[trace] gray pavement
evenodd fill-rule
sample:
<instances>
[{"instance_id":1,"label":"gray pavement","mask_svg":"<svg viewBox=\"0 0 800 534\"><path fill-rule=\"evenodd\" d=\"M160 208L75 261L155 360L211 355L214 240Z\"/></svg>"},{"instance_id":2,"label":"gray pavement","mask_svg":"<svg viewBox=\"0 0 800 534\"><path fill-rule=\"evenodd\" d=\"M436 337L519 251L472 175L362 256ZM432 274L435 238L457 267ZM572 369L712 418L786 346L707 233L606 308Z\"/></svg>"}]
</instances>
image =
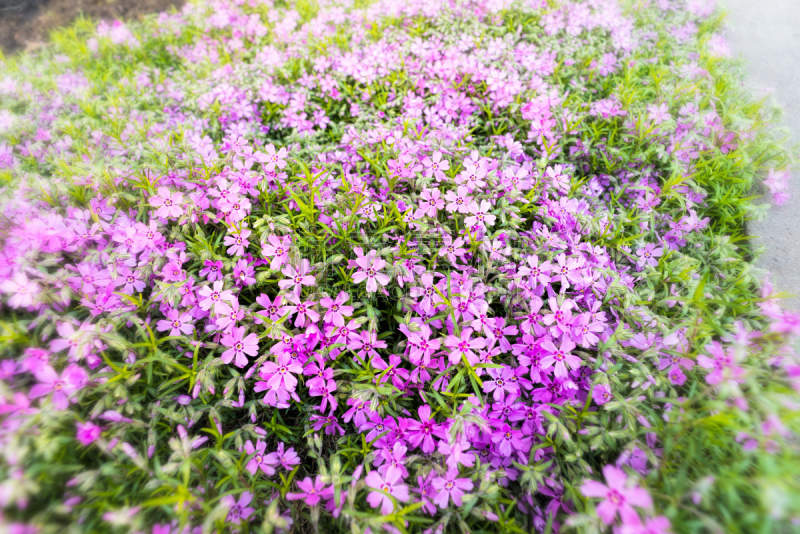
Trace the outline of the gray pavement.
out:
<instances>
[{"instance_id":1,"label":"gray pavement","mask_svg":"<svg viewBox=\"0 0 800 534\"><path fill-rule=\"evenodd\" d=\"M728 30L726 35L734 58L740 56L747 62L747 76L745 86L757 92L757 96L764 96L769 88L784 113L783 125L791 131L790 143L800 142L800 0L720 0L721 7L728 12ZM767 220L748 224L748 233L756 238L756 243L766 246L766 251L755 265L772 272L776 290L791 294L781 305L800 311L800 172L793 172L789 188L791 199L783 205L769 209Z\"/></svg>"}]
</instances>

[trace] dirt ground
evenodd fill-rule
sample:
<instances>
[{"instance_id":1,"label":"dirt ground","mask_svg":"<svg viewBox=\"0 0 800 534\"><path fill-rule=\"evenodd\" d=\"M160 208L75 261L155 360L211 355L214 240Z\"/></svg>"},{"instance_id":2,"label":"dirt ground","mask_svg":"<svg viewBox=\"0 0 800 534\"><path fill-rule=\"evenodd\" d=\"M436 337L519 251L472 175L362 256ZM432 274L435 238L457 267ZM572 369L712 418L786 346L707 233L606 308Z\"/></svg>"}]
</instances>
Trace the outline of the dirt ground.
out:
<instances>
[{"instance_id":1,"label":"dirt ground","mask_svg":"<svg viewBox=\"0 0 800 534\"><path fill-rule=\"evenodd\" d=\"M128 20L136 19L145 14L167 11L173 6L180 8L185 0L0 0L0 49L6 54L22 50L35 48L47 39L50 31L61 26L68 25L81 14L96 20L104 19L109 20L119 19Z\"/></svg>"}]
</instances>

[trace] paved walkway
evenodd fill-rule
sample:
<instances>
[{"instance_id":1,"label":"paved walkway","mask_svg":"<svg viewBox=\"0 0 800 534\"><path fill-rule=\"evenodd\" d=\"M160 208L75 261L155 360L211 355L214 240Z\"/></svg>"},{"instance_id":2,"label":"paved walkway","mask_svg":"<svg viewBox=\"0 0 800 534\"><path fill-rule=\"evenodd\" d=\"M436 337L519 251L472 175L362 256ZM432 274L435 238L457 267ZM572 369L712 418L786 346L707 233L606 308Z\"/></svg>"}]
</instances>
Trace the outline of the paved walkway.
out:
<instances>
[{"instance_id":1,"label":"paved walkway","mask_svg":"<svg viewBox=\"0 0 800 534\"><path fill-rule=\"evenodd\" d=\"M790 144L800 142L800 0L719 0L720 5L729 13L727 37L734 57L741 55L748 65L745 86L765 96L765 89L773 89L773 95L784 112L784 124L791 132ZM767 250L756 265L772 272L776 289L793 295L782 302L784 307L800 310L800 172L794 172L790 185L791 199L781 207L772 207L766 220L748 225L749 235L757 236L756 243L765 245Z\"/></svg>"}]
</instances>

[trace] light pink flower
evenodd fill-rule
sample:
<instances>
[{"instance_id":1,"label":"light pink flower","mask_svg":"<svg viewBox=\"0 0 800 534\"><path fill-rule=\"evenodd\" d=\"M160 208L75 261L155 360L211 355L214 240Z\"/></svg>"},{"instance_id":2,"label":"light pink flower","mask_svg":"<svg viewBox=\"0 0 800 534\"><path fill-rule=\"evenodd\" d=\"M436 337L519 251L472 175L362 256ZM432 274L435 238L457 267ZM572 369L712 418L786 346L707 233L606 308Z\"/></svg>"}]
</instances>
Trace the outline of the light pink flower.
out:
<instances>
[{"instance_id":1,"label":"light pink flower","mask_svg":"<svg viewBox=\"0 0 800 534\"><path fill-rule=\"evenodd\" d=\"M36 368L33 373L36 378L40 383L33 386L30 391L29 398L34 399L52 393L51 402L56 409L63 410L68 407L70 398L87 384L88 378L86 371L78 365L73 363L66 367L60 376L53 368L48 365L43 365Z\"/></svg>"},{"instance_id":2,"label":"light pink flower","mask_svg":"<svg viewBox=\"0 0 800 534\"><path fill-rule=\"evenodd\" d=\"M178 217L183 214L183 209L182 205L183 199L183 195L177 192L173 193L167 188L162 186L158 188L158 194L150 197L150 205L158 208L155 214L158 217Z\"/></svg>"},{"instance_id":3,"label":"light pink flower","mask_svg":"<svg viewBox=\"0 0 800 534\"><path fill-rule=\"evenodd\" d=\"M649 509L652 505L652 501L647 491L639 487L628 484L628 478L624 471L611 465L607 465L602 469L608 486L593 480L586 481L580 488L581 492L588 497L605 499L596 508L597 514L606 524L612 524L618 511L623 522L627 524L639 522L639 517L633 506Z\"/></svg>"}]
</instances>

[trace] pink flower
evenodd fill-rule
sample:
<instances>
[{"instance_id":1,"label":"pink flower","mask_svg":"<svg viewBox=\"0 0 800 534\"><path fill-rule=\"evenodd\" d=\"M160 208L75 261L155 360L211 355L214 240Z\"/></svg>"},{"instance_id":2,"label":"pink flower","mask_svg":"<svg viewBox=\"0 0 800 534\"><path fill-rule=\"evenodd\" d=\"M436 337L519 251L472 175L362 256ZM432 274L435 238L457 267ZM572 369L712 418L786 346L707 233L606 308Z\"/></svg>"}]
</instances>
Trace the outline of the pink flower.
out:
<instances>
[{"instance_id":1,"label":"pink flower","mask_svg":"<svg viewBox=\"0 0 800 534\"><path fill-rule=\"evenodd\" d=\"M366 280L366 288L369 293L376 292L379 284L385 287L391 279L387 276L379 271L387 264L382 258L378 258L375 251L372 251L365 256L360 257L355 261L361 269L352 275L354 283L360 283Z\"/></svg>"},{"instance_id":2,"label":"pink flower","mask_svg":"<svg viewBox=\"0 0 800 534\"><path fill-rule=\"evenodd\" d=\"M276 453L265 454L266 444L263 440L257 440L255 447L249 439L244 446L245 450L251 457L247 464L246 468L251 475L260 470L268 476L274 475L276 471L274 466L279 463L278 456Z\"/></svg>"},{"instance_id":3,"label":"pink flower","mask_svg":"<svg viewBox=\"0 0 800 534\"><path fill-rule=\"evenodd\" d=\"M239 232L234 232L224 237L224 245L229 247L226 253L237 256L244 254L244 252L249 245L247 238L252 232L246 228L242 228Z\"/></svg>"},{"instance_id":4,"label":"pink flower","mask_svg":"<svg viewBox=\"0 0 800 534\"><path fill-rule=\"evenodd\" d=\"M78 365L73 363L66 367L60 377L53 368L48 365L42 365L33 370L33 374L40 383L33 386L30 391L29 398L34 399L52 393L51 402L56 409L63 410L68 407L70 398L87 384L88 378L86 371Z\"/></svg>"},{"instance_id":5,"label":"pink flower","mask_svg":"<svg viewBox=\"0 0 800 534\"><path fill-rule=\"evenodd\" d=\"M360 331L358 337L351 338L347 346L348 349L355 351L362 360L367 361L373 358L379 358L379 355L375 349L386 348L387 346L386 342L377 340L377 333L372 331Z\"/></svg>"},{"instance_id":6,"label":"pink flower","mask_svg":"<svg viewBox=\"0 0 800 534\"><path fill-rule=\"evenodd\" d=\"M471 339L473 328L467 328L462 331L460 338L450 334L445 341L445 346L451 349L448 359L450 365L455 365L461 361L462 357L466 357L467 361L472 365L476 364L479 359L472 349L482 349L486 347L486 341L482 338Z\"/></svg>"},{"instance_id":7,"label":"pink flower","mask_svg":"<svg viewBox=\"0 0 800 534\"><path fill-rule=\"evenodd\" d=\"M349 294L345 292L340 292L337 296L335 300L329 297L323 298L319 303L327 309L327 310L323 318L326 323L331 323L337 327L341 327L345 325L344 317L348 317L352 316L354 308L343 304L349 300Z\"/></svg>"},{"instance_id":8,"label":"pink flower","mask_svg":"<svg viewBox=\"0 0 800 534\"><path fill-rule=\"evenodd\" d=\"M445 209L451 213L456 212L464 214L469 213L470 200L469 191L466 186L458 186L456 191L448 191L445 195L445 199L447 202Z\"/></svg>"},{"instance_id":9,"label":"pink flower","mask_svg":"<svg viewBox=\"0 0 800 534\"><path fill-rule=\"evenodd\" d=\"M296 313L294 324L297 328L302 328L308 325L318 322L320 315L314 310L312 308L316 303L310 300L302 301L297 295L289 295L286 300L295 306L286 306L284 309L290 313Z\"/></svg>"},{"instance_id":10,"label":"pink flower","mask_svg":"<svg viewBox=\"0 0 800 534\"><path fill-rule=\"evenodd\" d=\"M213 282L217 280L221 280L223 277L222 271L223 263L222 261L205 260L203 269L199 273L200 276L205 277L208 281Z\"/></svg>"},{"instance_id":11,"label":"pink flower","mask_svg":"<svg viewBox=\"0 0 800 534\"><path fill-rule=\"evenodd\" d=\"M291 289L296 295L300 293L302 286L312 286L316 284L315 276L308 274L311 269L310 263L307 259L303 259L297 269L291 265L286 265L281 271L287 278L278 282L280 289Z\"/></svg>"},{"instance_id":12,"label":"pink flower","mask_svg":"<svg viewBox=\"0 0 800 534\"><path fill-rule=\"evenodd\" d=\"M679 366L672 366L668 373L668 378L672 384L680 386L684 384L686 380L686 377L682 371Z\"/></svg>"},{"instance_id":13,"label":"pink flower","mask_svg":"<svg viewBox=\"0 0 800 534\"><path fill-rule=\"evenodd\" d=\"M252 500L252 494L248 491L244 491L237 502L233 495L226 495L219 501L224 505L228 507L228 513L226 521L236 523L249 518L255 510L255 509L249 506Z\"/></svg>"},{"instance_id":14,"label":"pink flower","mask_svg":"<svg viewBox=\"0 0 800 534\"><path fill-rule=\"evenodd\" d=\"M596 385L592 392L592 397L594 401L597 405L602 405L608 402L614 398L609 387L605 385Z\"/></svg>"},{"instance_id":15,"label":"pink flower","mask_svg":"<svg viewBox=\"0 0 800 534\"><path fill-rule=\"evenodd\" d=\"M202 310L209 310L213 305L215 311L220 311L223 301L235 302L236 298L230 290L223 290L224 283L221 279L213 283L213 286L203 286L198 293L200 300L199 305Z\"/></svg>"},{"instance_id":16,"label":"pink flower","mask_svg":"<svg viewBox=\"0 0 800 534\"><path fill-rule=\"evenodd\" d=\"M293 374L300 374L303 370L301 365L295 361L286 352L278 356L277 362L269 361L265 362L259 374L266 380L266 386L272 390L283 389L291 392L295 390L297 383L297 379Z\"/></svg>"},{"instance_id":17,"label":"pink flower","mask_svg":"<svg viewBox=\"0 0 800 534\"><path fill-rule=\"evenodd\" d=\"M270 269L277 270L288 261L288 252L291 245L291 238L287 236L280 237L276 235L270 235L267 243L262 243L262 252L264 256L271 259L270 264Z\"/></svg>"},{"instance_id":18,"label":"pink flower","mask_svg":"<svg viewBox=\"0 0 800 534\"><path fill-rule=\"evenodd\" d=\"M434 218L437 216L437 211L443 209L445 205L444 201L438 188L434 188L432 189L425 189L421 192L419 207L415 213L414 218L419 219L426 216Z\"/></svg>"},{"instance_id":19,"label":"pink flower","mask_svg":"<svg viewBox=\"0 0 800 534\"><path fill-rule=\"evenodd\" d=\"M633 518L631 518L632 522L621 526L619 534L671 534L670 526L671 527L670 521L665 516L659 516L654 518L647 518L644 525L638 522L633 522Z\"/></svg>"},{"instance_id":20,"label":"pink flower","mask_svg":"<svg viewBox=\"0 0 800 534\"><path fill-rule=\"evenodd\" d=\"M194 331L193 321L191 315L188 313L181 314L178 310L172 309L169 309L166 314L167 319L157 321L157 331L164 331L170 329L169 336L180 336L182 333L187 335Z\"/></svg>"},{"instance_id":21,"label":"pink flower","mask_svg":"<svg viewBox=\"0 0 800 534\"><path fill-rule=\"evenodd\" d=\"M234 361L234 365L241 368L246 366L248 362L247 355L255 357L258 353L258 337L254 332L244 337L246 327L233 327L230 334L224 335L221 340L222 345L230 348L222 354L221 358L224 363L228 364Z\"/></svg>"},{"instance_id":22,"label":"pink flower","mask_svg":"<svg viewBox=\"0 0 800 534\"><path fill-rule=\"evenodd\" d=\"M321 500L321 493L325 490L325 485L320 475L317 475L313 483L310 477L306 476L304 480L297 482L297 485L301 492L293 493L287 493L285 497L289 500L298 500L303 499L306 504L311 507L316 506Z\"/></svg>"},{"instance_id":23,"label":"pink flower","mask_svg":"<svg viewBox=\"0 0 800 534\"><path fill-rule=\"evenodd\" d=\"M465 242L463 238L459 237L454 241L448 234L443 237L443 244L438 253L439 256L446 256L450 263L455 264L460 258L466 254L467 250L461 247Z\"/></svg>"},{"instance_id":24,"label":"pink flower","mask_svg":"<svg viewBox=\"0 0 800 534\"><path fill-rule=\"evenodd\" d=\"M425 273L421 275L420 280L421 287L411 287L411 296L416 298L423 297L419 304L423 311L427 312L431 310L434 306L442 301L434 286L433 279L433 274L429 273Z\"/></svg>"},{"instance_id":25,"label":"pink flower","mask_svg":"<svg viewBox=\"0 0 800 534\"><path fill-rule=\"evenodd\" d=\"M446 439L447 434L445 429L434 421L431 414L431 409L429 405L425 404L418 408L419 421L411 420L408 423L408 442L412 447L418 447L426 454L432 453L436 448L436 443L434 436L440 439Z\"/></svg>"},{"instance_id":26,"label":"pink flower","mask_svg":"<svg viewBox=\"0 0 800 534\"><path fill-rule=\"evenodd\" d=\"M580 488L581 492L588 497L605 499L596 507L597 515L607 524L611 524L618 511L624 524L639 524L639 517L633 506L648 508L652 507L652 501L647 491L638 487L627 484L628 478L624 471L611 465L607 465L602 469L608 486L593 480L586 481Z\"/></svg>"},{"instance_id":27,"label":"pink flower","mask_svg":"<svg viewBox=\"0 0 800 534\"><path fill-rule=\"evenodd\" d=\"M150 205L158 208L155 214L158 217L178 217L183 214L183 209L181 205L184 196L180 193L173 193L167 188L162 186L158 188L158 194L150 197Z\"/></svg>"},{"instance_id":28,"label":"pink flower","mask_svg":"<svg viewBox=\"0 0 800 534\"><path fill-rule=\"evenodd\" d=\"M724 381L734 383L739 382L744 374L744 369L739 366L736 360L736 349L730 349L726 352L724 348L716 341L705 347L711 357L698 354L697 361L702 368L713 370L706 376L706 380L709 384L714 385Z\"/></svg>"},{"instance_id":29,"label":"pink flower","mask_svg":"<svg viewBox=\"0 0 800 534\"><path fill-rule=\"evenodd\" d=\"M549 339L541 344L542 349L549 353L541 360L541 368L546 369L555 366L554 373L557 378L566 378L569 374L566 367L573 370L581 366L581 359L577 356L571 354L570 351L576 347L575 343L565 337L558 348Z\"/></svg>"},{"instance_id":30,"label":"pink flower","mask_svg":"<svg viewBox=\"0 0 800 534\"><path fill-rule=\"evenodd\" d=\"M285 450L285 445L283 442L279 442L275 453L278 460L285 470L290 471L296 466L300 464L300 459L292 446Z\"/></svg>"},{"instance_id":31,"label":"pink flower","mask_svg":"<svg viewBox=\"0 0 800 534\"><path fill-rule=\"evenodd\" d=\"M380 506L382 515L388 515L394 511L394 504L390 496L402 502L408 501L410 497L409 493L408 486L402 483L401 474L399 470L389 469L383 478L377 471L373 471L368 474L365 480L368 487L380 491L372 491L367 496L367 501L371 507L376 508Z\"/></svg>"},{"instance_id":32,"label":"pink flower","mask_svg":"<svg viewBox=\"0 0 800 534\"><path fill-rule=\"evenodd\" d=\"M422 163L425 168L424 175L429 178L432 177L438 181L444 180L446 177L444 171L451 169L448 160L442 160L442 156L441 152L437 151L429 158L427 157L423 159Z\"/></svg>"},{"instance_id":33,"label":"pink flower","mask_svg":"<svg viewBox=\"0 0 800 534\"><path fill-rule=\"evenodd\" d=\"M276 167L283 170L286 166L286 162L285 159L288 153L287 149L283 147L276 152L274 144L271 143L265 147L266 151L266 156L263 161L264 167L267 172L274 171Z\"/></svg>"},{"instance_id":34,"label":"pink flower","mask_svg":"<svg viewBox=\"0 0 800 534\"><path fill-rule=\"evenodd\" d=\"M18 272L9 280L5 280L0 286L0 290L11 295L8 301L9 305L14 308L27 307L32 305L35 297L38 295L39 291L38 285L33 281L29 281L26 275L22 272Z\"/></svg>"},{"instance_id":35,"label":"pink flower","mask_svg":"<svg viewBox=\"0 0 800 534\"><path fill-rule=\"evenodd\" d=\"M490 213L491 206L487 200L483 200L479 202L474 201L469 204L469 212L471 215L467 216L464 221L467 227L479 226L482 227L488 227L494 224L496 217Z\"/></svg>"},{"instance_id":36,"label":"pink flower","mask_svg":"<svg viewBox=\"0 0 800 534\"><path fill-rule=\"evenodd\" d=\"M450 468L443 477L435 477L431 483L433 487L437 492L436 496L432 501L442 509L446 509L451 498L454 504L459 507L462 505L462 496L473 489L473 482L466 478L458 478L459 471Z\"/></svg>"},{"instance_id":37,"label":"pink flower","mask_svg":"<svg viewBox=\"0 0 800 534\"><path fill-rule=\"evenodd\" d=\"M77 426L76 438L82 445L87 446L95 441L101 436L102 428L91 422L82 423L78 422L76 426Z\"/></svg>"}]
</instances>

